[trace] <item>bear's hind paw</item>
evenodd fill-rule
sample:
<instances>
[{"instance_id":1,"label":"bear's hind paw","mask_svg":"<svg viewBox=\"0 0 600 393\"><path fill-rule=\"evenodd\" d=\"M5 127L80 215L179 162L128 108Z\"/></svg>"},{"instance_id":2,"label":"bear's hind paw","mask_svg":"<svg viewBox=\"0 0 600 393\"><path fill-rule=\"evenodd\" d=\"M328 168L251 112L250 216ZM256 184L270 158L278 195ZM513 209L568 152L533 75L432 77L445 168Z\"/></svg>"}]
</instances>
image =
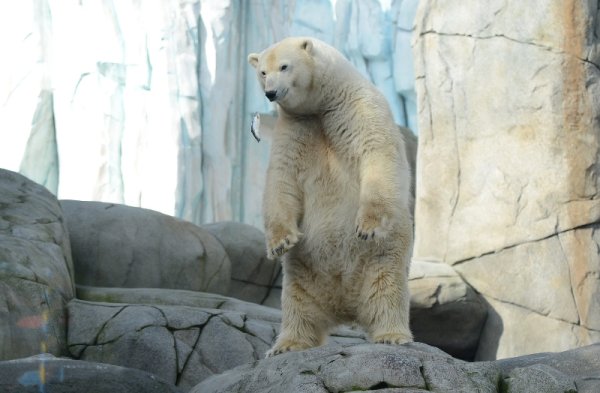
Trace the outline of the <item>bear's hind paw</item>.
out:
<instances>
[{"instance_id":1,"label":"bear's hind paw","mask_svg":"<svg viewBox=\"0 0 600 393\"><path fill-rule=\"evenodd\" d=\"M372 338L374 343L385 344L392 344L397 345L407 343L413 341L412 336L400 333L387 333L383 334L380 334Z\"/></svg>"},{"instance_id":2,"label":"bear's hind paw","mask_svg":"<svg viewBox=\"0 0 600 393\"><path fill-rule=\"evenodd\" d=\"M266 352L266 357L272 357L284 353L294 351L298 351L310 348L310 345L305 344L298 342L290 340L285 340L280 343L276 343L270 350Z\"/></svg>"}]
</instances>

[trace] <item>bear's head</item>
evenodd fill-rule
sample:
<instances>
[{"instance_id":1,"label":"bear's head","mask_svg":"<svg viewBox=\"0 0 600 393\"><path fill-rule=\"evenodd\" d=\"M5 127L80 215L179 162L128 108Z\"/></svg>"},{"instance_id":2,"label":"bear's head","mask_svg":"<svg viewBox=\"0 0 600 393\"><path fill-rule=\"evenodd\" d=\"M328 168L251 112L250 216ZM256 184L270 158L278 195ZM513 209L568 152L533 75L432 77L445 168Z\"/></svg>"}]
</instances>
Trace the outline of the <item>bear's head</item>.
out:
<instances>
[{"instance_id":1,"label":"bear's head","mask_svg":"<svg viewBox=\"0 0 600 393\"><path fill-rule=\"evenodd\" d=\"M313 57L313 41L308 38L287 38L268 48L259 54L253 53L248 56L248 61L256 70L259 81L268 99L277 103L284 109L294 113L307 113L315 106L314 95L315 63Z\"/></svg>"}]
</instances>

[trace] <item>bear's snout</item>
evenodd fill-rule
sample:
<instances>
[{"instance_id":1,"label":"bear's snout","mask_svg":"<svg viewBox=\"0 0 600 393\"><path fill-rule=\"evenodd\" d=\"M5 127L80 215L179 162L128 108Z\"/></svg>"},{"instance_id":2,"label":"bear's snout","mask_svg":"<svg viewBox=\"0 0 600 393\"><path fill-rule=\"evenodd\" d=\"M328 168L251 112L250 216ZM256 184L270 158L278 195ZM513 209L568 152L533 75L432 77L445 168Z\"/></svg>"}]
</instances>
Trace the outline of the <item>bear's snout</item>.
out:
<instances>
[{"instance_id":1,"label":"bear's snout","mask_svg":"<svg viewBox=\"0 0 600 393\"><path fill-rule=\"evenodd\" d=\"M271 102L274 101L275 97L276 97L277 91L273 90L270 90L265 92L265 95Z\"/></svg>"}]
</instances>

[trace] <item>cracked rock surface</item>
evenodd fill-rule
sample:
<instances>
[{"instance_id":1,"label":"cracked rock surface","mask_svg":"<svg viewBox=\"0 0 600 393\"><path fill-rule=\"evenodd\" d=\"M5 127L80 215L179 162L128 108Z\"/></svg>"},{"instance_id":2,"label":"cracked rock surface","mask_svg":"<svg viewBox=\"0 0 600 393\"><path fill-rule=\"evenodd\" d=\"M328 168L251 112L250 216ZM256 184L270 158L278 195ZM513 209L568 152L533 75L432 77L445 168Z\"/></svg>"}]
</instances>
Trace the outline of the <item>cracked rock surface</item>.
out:
<instances>
[{"instance_id":1,"label":"cracked rock surface","mask_svg":"<svg viewBox=\"0 0 600 393\"><path fill-rule=\"evenodd\" d=\"M559 354L546 354L536 359L508 359L502 362L490 362L468 363L453 358L439 350L424 344L412 343L396 347L387 345L361 344L346 346L331 345L302 352L284 354L233 369L218 376L211 377L192 389L189 393L201 393L308 392L315 393L373 391L389 393L443 392L462 393L478 392L483 393L527 393L554 392L558 393L581 392L591 393L600 386L598 369L593 370L600 363L600 344ZM585 359L591 364L584 370L568 366L570 360L579 364Z\"/></svg>"},{"instance_id":2,"label":"cracked rock surface","mask_svg":"<svg viewBox=\"0 0 600 393\"><path fill-rule=\"evenodd\" d=\"M68 304L70 320L68 342L71 355L77 359L121 365L151 372L184 389L190 388L204 379L237 366L261 359L272 344L279 330L280 311L270 308L218 295L197 292L155 289L87 288L78 288L78 296L94 301L74 300ZM335 331L331 341L339 344L364 343L362 333L346 328Z\"/></svg>"},{"instance_id":3,"label":"cracked rock surface","mask_svg":"<svg viewBox=\"0 0 600 393\"><path fill-rule=\"evenodd\" d=\"M475 0L456 2L426 0L419 3L414 37L416 89L419 105L419 143L414 260L451 264L465 281L483 296L488 306L489 315L476 358L486 360L542 351L558 351L600 341L600 234L600 181L598 176L600 156L600 10L598 1L550 0L479 2Z\"/></svg>"},{"instance_id":4,"label":"cracked rock surface","mask_svg":"<svg viewBox=\"0 0 600 393\"><path fill-rule=\"evenodd\" d=\"M66 319L65 304L74 297L73 267L67 230L64 224L60 207L54 196L43 187L16 173L0 169L0 359L13 359L38 353L44 351L59 355L66 353Z\"/></svg>"},{"instance_id":5,"label":"cracked rock surface","mask_svg":"<svg viewBox=\"0 0 600 393\"><path fill-rule=\"evenodd\" d=\"M111 287L143 287L185 289L226 294L229 288L231 272L231 265L228 256L220 242L206 230L195 225L155 211L108 203L62 200L61 204L69 230L75 267L75 280L78 284Z\"/></svg>"},{"instance_id":6,"label":"cracked rock surface","mask_svg":"<svg viewBox=\"0 0 600 393\"><path fill-rule=\"evenodd\" d=\"M69 350L74 358L129 367L150 372L173 384L185 389L191 387L209 376L261 358L270 346L276 334L275 323L249 318L246 314L238 312L196 308L187 306L145 305L102 303L96 303L74 300L68 306L71 319L69 331Z\"/></svg>"}]
</instances>

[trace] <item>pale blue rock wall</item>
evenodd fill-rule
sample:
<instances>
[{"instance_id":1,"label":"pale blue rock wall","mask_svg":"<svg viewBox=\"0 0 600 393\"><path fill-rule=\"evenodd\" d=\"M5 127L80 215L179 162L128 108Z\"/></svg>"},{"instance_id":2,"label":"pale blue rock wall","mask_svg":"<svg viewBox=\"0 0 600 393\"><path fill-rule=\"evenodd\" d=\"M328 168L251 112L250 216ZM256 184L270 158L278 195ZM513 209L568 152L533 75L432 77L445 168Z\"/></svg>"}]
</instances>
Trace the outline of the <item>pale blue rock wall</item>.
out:
<instances>
[{"instance_id":1,"label":"pale blue rock wall","mask_svg":"<svg viewBox=\"0 0 600 393\"><path fill-rule=\"evenodd\" d=\"M247 54L261 50L288 35L311 35L334 45L383 91L391 104L396 121L416 131L416 113L410 40L417 0L292 0L132 1L27 0L0 4L0 44L4 53L0 68L0 167L17 170L49 188L61 198L106 201L153 209L198 223L228 220L243 221L261 227L261 197L269 151L268 139L257 144L248 132L252 112L271 113L274 109L262 95L252 69L246 62Z\"/></svg>"}]
</instances>

